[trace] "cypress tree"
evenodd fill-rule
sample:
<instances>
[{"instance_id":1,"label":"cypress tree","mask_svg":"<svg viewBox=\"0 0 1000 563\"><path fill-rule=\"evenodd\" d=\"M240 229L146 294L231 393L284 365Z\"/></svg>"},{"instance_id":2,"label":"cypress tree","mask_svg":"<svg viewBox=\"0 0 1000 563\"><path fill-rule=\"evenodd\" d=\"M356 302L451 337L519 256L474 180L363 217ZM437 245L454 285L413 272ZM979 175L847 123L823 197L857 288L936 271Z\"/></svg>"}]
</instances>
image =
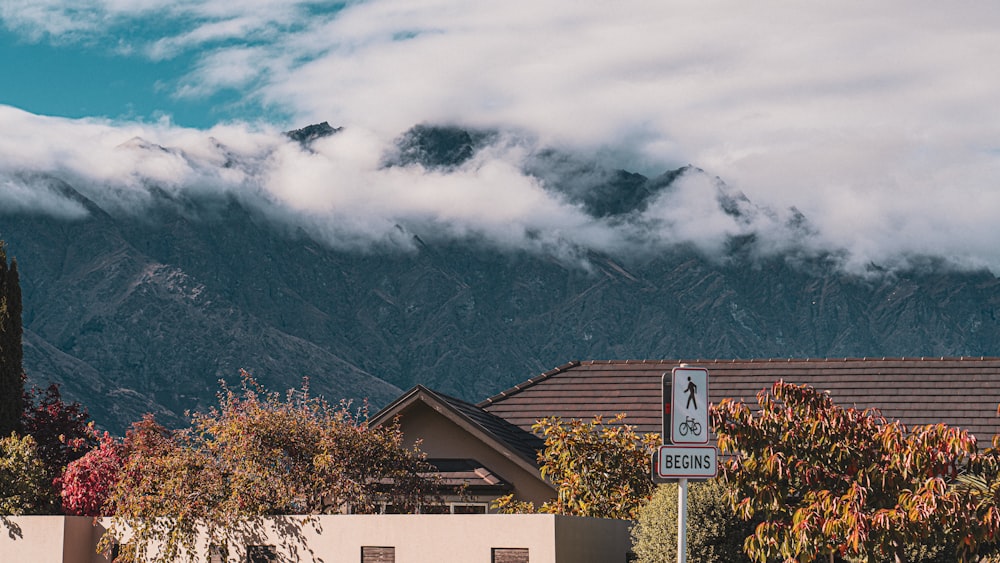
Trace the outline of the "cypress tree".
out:
<instances>
[{"instance_id":1,"label":"cypress tree","mask_svg":"<svg viewBox=\"0 0 1000 563\"><path fill-rule=\"evenodd\" d=\"M24 407L24 382L21 315L22 304L16 260L12 260L8 266L5 243L0 240L0 437L8 436L11 432L19 429Z\"/></svg>"}]
</instances>

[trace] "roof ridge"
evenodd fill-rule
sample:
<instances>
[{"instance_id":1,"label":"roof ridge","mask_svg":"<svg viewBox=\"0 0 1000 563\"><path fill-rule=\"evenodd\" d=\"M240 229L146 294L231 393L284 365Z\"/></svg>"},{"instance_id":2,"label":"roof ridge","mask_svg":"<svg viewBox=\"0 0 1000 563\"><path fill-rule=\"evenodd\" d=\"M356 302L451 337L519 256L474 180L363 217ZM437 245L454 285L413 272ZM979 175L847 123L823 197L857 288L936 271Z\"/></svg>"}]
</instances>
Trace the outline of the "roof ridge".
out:
<instances>
[{"instance_id":1,"label":"roof ridge","mask_svg":"<svg viewBox=\"0 0 1000 563\"><path fill-rule=\"evenodd\" d=\"M959 356L859 356L817 357L761 357L739 358L706 358L688 359L682 358L587 360L579 362L579 365L653 364L686 363L692 364L699 363L713 363L717 364L734 363L752 363L825 362L866 361L870 362L879 361L1000 361L1000 356L972 356L963 355Z\"/></svg>"},{"instance_id":2,"label":"roof ridge","mask_svg":"<svg viewBox=\"0 0 1000 563\"><path fill-rule=\"evenodd\" d=\"M712 359L708 358L690 359L606 359L574 360L547 371L474 404L474 406L484 409L552 377L581 366L622 365L655 365L662 364L717 365L747 363L752 364L804 363L827 364L855 362L923 362L946 361L963 362L986 361L1000 361L1000 356L966 356L872 356L855 357L799 358L789 357Z\"/></svg>"},{"instance_id":3,"label":"roof ridge","mask_svg":"<svg viewBox=\"0 0 1000 563\"><path fill-rule=\"evenodd\" d=\"M553 376L586 363L592 365L594 361L582 362L578 360L573 360L534 377L486 399L474 405L482 409L494 403L521 391Z\"/></svg>"}]
</instances>

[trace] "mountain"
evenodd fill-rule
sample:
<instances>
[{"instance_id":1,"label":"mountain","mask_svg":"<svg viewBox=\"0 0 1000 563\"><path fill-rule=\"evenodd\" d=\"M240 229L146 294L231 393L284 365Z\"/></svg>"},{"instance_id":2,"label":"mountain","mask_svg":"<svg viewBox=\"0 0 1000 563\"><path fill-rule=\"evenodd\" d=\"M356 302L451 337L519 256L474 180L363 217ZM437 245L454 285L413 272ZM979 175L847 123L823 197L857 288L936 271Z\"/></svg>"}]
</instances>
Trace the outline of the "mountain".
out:
<instances>
[{"instance_id":1,"label":"mountain","mask_svg":"<svg viewBox=\"0 0 1000 563\"><path fill-rule=\"evenodd\" d=\"M28 175L20 180L58 193L87 211L68 219L38 212L0 210L0 234L19 263L24 301L25 361L30 383L60 382L66 396L84 402L100 425L119 433L148 411L167 424L180 424L186 411L211 406L221 378L235 383L244 367L270 389L284 391L308 376L310 388L331 400L367 398L377 408L417 382L474 402L570 359L995 355L1000 337L1000 281L989 271L957 271L931 261L908 270L850 274L838 267L835 254L762 253L754 235L731 237L721 257L683 243L634 254L582 249L573 257L493 245L471 238L445 238L399 226L406 248L337 249L272 217L234 195L151 190L147 212L137 215L111 211L65 180L52 175ZM650 177L581 160L555 151L540 151L524 162L525 171L597 220L632 222L684 175L705 173L691 166ZM416 165L445 172L459 167L496 138L493 133L421 125L400 138L383 167ZM713 199L722 211L737 218L753 211L752 201L719 183ZM305 147L342 131L323 124L288 134ZM808 231L808 218L796 213L787 228Z\"/></svg>"}]
</instances>

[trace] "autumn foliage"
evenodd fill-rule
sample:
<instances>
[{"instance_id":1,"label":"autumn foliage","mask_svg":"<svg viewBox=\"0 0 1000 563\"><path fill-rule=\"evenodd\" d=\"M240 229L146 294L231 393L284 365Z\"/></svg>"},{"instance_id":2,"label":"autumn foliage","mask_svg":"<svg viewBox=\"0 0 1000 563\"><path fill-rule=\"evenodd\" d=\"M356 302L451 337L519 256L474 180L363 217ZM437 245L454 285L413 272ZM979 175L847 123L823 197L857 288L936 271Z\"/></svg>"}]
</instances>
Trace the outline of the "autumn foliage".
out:
<instances>
[{"instance_id":1,"label":"autumn foliage","mask_svg":"<svg viewBox=\"0 0 1000 563\"><path fill-rule=\"evenodd\" d=\"M58 487L58 480L68 465L91 451L98 443L99 435L94 429L87 410L77 401L68 402L63 399L58 385L50 384L44 391L34 387L24 393L25 410L21 422L23 432L33 437L37 444L39 456L46 466L49 479Z\"/></svg>"},{"instance_id":2,"label":"autumn foliage","mask_svg":"<svg viewBox=\"0 0 1000 563\"><path fill-rule=\"evenodd\" d=\"M125 456L125 446L106 432L100 440L99 445L80 458L69 463L60 481L60 493L63 511L68 515L91 516L111 515L114 509L107 501L112 489L118 483Z\"/></svg>"},{"instance_id":3,"label":"autumn foliage","mask_svg":"<svg viewBox=\"0 0 1000 563\"><path fill-rule=\"evenodd\" d=\"M194 560L199 532L215 545L227 545L253 530L263 516L283 514L364 513L376 512L384 502L414 512L421 503L431 502L436 483L427 476L431 469L419 452L403 447L402 434L394 424L371 428L365 423L363 411L354 414L346 403L335 407L309 395L307 388L282 395L265 391L245 373L242 387L238 392L223 386L218 407L192 416L192 426L169 432L149 417L133 426L120 448L109 442L105 452L89 462L111 471L118 451L124 460L118 473L106 482L110 485L102 510L115 516L101 545L108 548L112 542L122 542L121 561L151 560L162 561ZM81 510L94 510L96 495L74 504Z\"/></svg>"},{"instance_id":4,"label":"autumn foliage","mask_svg":"<svg viewBox=\"0 0 1000 563\"><path fill-rule=\"evenodd\" d=\"M829 396L808 386L779 382L757 394L758 409L728 399L715 406L711 415L721 452L728 455L720 466L737 513L746 520L756 516L763 521L745 543L746 552L756 561L811 561L836 556L865 560L905 560L905 547L918 542L952 542L960 546L956 558L971 557L983 541L992 541L996 532L983 529L967 487L959 487L959 477L983 469L992 453L979 453L975 438L963 430L939 424L907 428L900 423L888 421L877 411L837 407Z\"/></svg>"}]
</instances>

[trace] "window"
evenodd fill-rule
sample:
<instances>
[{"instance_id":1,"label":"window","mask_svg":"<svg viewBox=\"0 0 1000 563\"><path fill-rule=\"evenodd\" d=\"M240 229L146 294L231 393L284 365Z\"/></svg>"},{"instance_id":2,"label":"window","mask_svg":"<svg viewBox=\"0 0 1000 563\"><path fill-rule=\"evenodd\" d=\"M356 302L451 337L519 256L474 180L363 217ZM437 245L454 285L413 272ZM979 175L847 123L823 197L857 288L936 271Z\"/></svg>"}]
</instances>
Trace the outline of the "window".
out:
<instances>
[{"instance_id":1,"label":"window","mask_svg":"<svg viewBox=\"0 0 1000 563\"><path fill-rule=\"evenodd\" d=\"M450 505L452 514L488 514L488 503L451 503Z\"/></svg>"},{"instance_id":2,"label":"window","mask_svg":"<svg viewBox=\"0 0 1000 563\"><path fill-rule=\"evenodd\" d=\"M433 504L420 506L419 514L488 514L489 503L461 502L452 502L445 504ZM386 507L386 513L388 513L388 507Z\"/></svg>"},{"instance_id":3,"label":"window","mask_svg":"<svg viewBox=\"0 0 1000 563\"><path fill-rule=\"evenodd\" d=\"M122 545L117 542L113 542L110 548L108 555L109 561L114 562L118 558L121 553Z\"/></svg>"},{"instance_id":4,"label":"window","mask_svg":"<svg viewBox=\"0 0 1000 563\"><path fill-rule=\"evenodd\" d=\"M529 563L529 552L528 548L492 548L492 552L491 563Z\"/></svg>"},{"instance_id":5,"label":"window","mask_svg":"<svg viewBox=\"0 0 1000 563\"><path fill-rule=\"evenodd\" d=\"M271 545L252 545L247 546L246 559L246 563L273 563L277 561L277 552L275 546Z\"/></svg>"},{"instance_id":6,"label":"window","mask_svg":"<svg viewBox=\"0 0 1000 563\"><path fill-rule=\"evenodd\" d=\"M361 563L394 563L395 560L394 547L363 546L361 549Z\"/></svg>"}]
</instances>

